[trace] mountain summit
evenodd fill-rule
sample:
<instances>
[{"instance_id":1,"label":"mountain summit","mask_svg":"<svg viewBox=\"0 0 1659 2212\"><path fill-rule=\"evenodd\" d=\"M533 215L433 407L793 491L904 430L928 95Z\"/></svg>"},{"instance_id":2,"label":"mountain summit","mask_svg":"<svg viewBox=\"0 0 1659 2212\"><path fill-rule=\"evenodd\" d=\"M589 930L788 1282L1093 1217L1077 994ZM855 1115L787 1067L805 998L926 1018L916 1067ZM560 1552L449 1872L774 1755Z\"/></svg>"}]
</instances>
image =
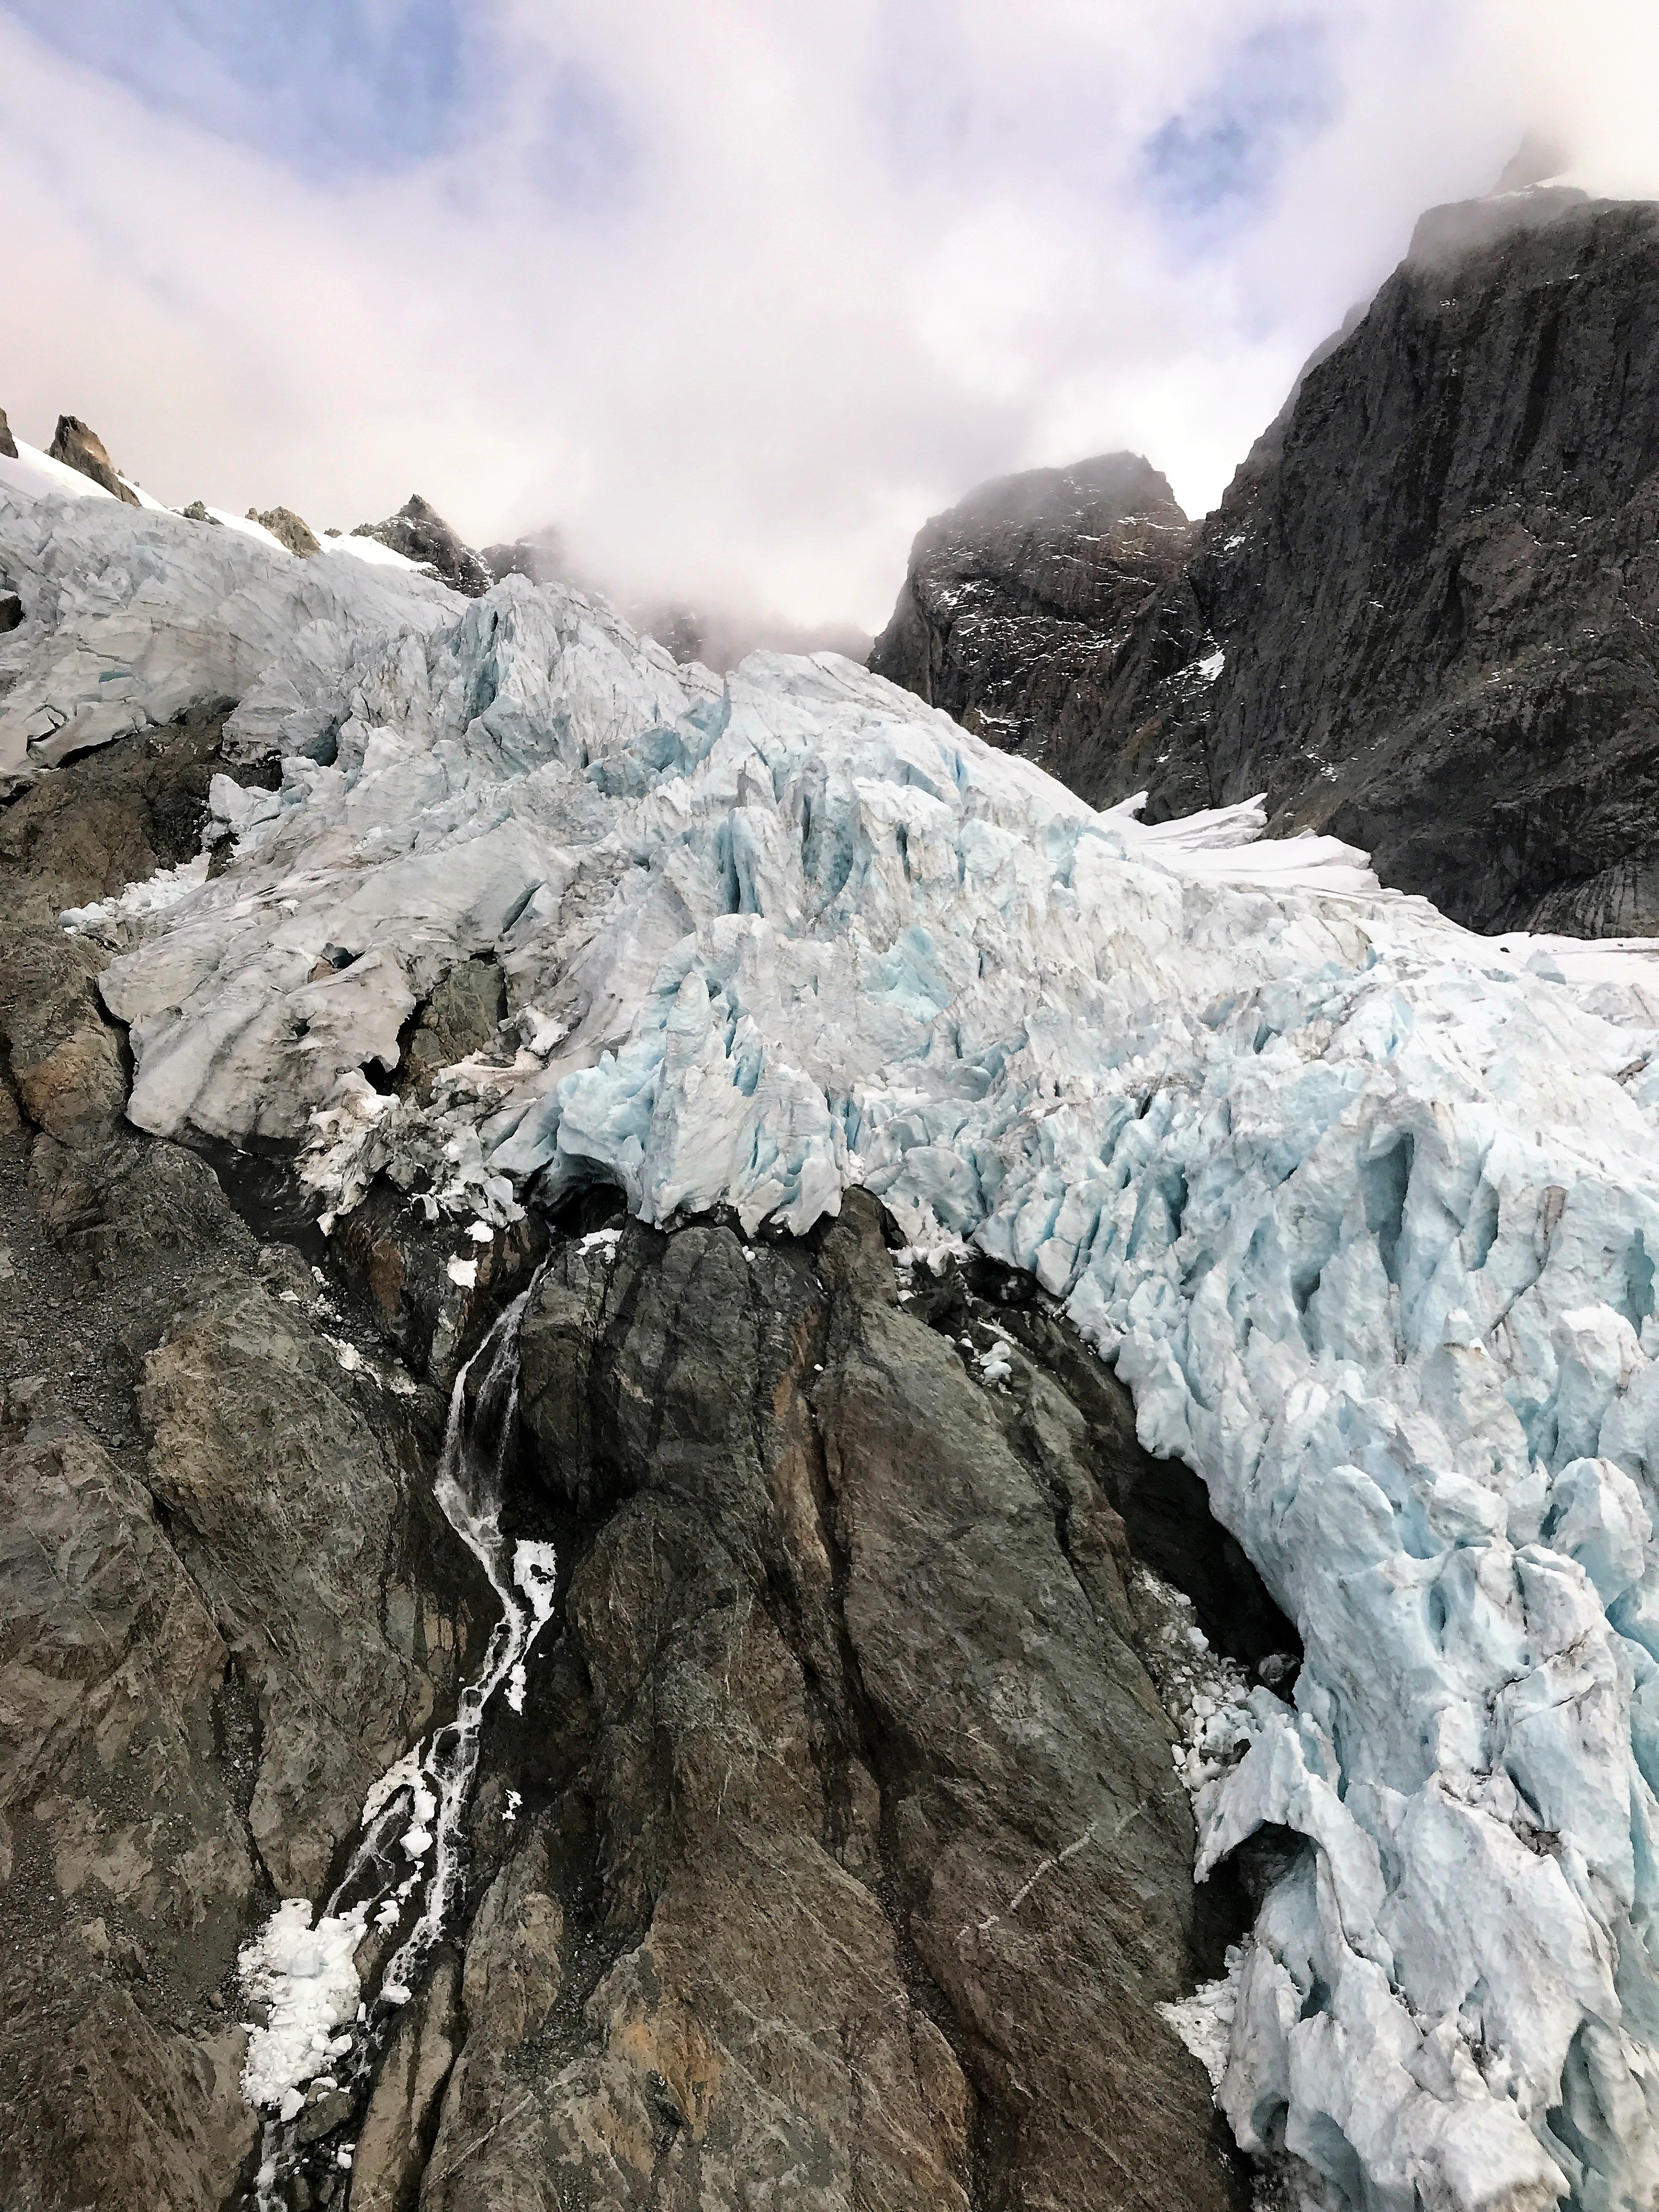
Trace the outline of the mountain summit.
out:
<instances>
[{"instance_id":1,"label":"mountain summit","mask_svg":"<svg viewBox=\"0 0 1659 2212\"><path fill-rule=\"evenodd\" d=\"M1169 530L1164 566L1119 623L1060 606L1052 641L1033 659L1014 611L1049 596L1051 577L1089 574L1102 556L1099 523L1085 511L1007 566L1008 528L988 515L968 524L951 557L960 575L994 570L1002 621L982 625L971 680L948 608L921 612L928 647L894 650L924 604L909 580L875 664L923 696L1019 696L1023 712L982 726L1031 753L1085 796L1105 805L1145 788L1153 818L1266 793L1273 831L1328 830L1366 848L1384 881L1426 896L1471 927L1539 927L1604 934L1659 933L1659 207L1603 202L1551 185L1429 213L1401 268L1304 373L1289 410L1260 442L1191 543Z\"/></svg>"}]
</instances>

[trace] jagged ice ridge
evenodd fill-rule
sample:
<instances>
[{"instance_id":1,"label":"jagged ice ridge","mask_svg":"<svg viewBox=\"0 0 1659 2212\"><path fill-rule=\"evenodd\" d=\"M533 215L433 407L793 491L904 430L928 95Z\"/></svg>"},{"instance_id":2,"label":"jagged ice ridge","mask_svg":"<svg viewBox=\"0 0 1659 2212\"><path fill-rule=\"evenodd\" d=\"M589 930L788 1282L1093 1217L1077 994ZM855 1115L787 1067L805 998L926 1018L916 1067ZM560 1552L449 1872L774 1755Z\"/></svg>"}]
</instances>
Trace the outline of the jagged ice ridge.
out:
<instances>
[{"instance_id":1,"label":"jagged ice ridge","mask_svg":"<svg viewBox=\"0 0 1659 2212\"><path fill-rule=\"evenodd\" d=\"M1237 1762L1198 1788L1201 1872L1266 1821L1298 1831L1310 1847L1271 1890L1238 1973L1221 2103L1242 2143L1295 2151L1356 2207L1629 2207L1659 2169L1659 1578L1652 1534L1659 1471L1659 963L1645 947L1476 938L1373 883L1358 856L1326 840L1255 844L1252 809L1146 831L1126 811L1107 816L848 662L755 655L721 687L574 595L511 579L477 603L410 596L326 657L276 644L284 708L249 738L287 750L279 793L215 787L216 829L235 849L222 875L74 918L125 945L102 986L133 1042L132 1118L156 1133L289 1139L337 1210L383 1170L457 1221L489 1224L592 1178L616 1182L652 1221L720 1205L804 1231L856 1182L879 1194L922 1249L962 1237L1034 1273L1133 1389L1143 1442L1188 1460L1305 1641L1293 1702L1252 1692ZM428 1105L384 1096L362 1071L397 1063L399 1029L450 963L482 952L501 961L517 1044L451 1070ZM100 530L150 532L158 570L126 617L164 625L194 581L188 526L119 510Z\"/></svg>"}]
</instances>

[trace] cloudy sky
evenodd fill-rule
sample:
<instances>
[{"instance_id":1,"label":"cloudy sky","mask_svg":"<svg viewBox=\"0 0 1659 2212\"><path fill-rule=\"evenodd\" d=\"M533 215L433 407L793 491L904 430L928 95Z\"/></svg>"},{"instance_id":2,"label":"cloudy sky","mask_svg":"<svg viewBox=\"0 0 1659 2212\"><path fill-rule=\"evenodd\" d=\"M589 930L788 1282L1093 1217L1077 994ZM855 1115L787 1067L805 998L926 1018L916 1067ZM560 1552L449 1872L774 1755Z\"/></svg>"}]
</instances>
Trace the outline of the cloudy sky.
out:
<instances>
[{"instance_id":1,"label":"cloudy sky","mask_svg":"<svg viewBox=\"0 0 1659 2212\"><path fill-rule=\"evenodd\" d=\"M1396 262L1423 205L1486 190L1528 125L1558 131L1608 189L1659 190L1659 9L1623 0L0 0L1 400L19 434L44 445L60 410L89 420L123 466L168 501L296 506L319 527L381 516L419 488L476 543L553 521L593 568L630 585L880 625L919 520L989 474L1128 446L1164 468L1189 513L1210 507L1310 347Z\"/></svg>"}]
</instances>

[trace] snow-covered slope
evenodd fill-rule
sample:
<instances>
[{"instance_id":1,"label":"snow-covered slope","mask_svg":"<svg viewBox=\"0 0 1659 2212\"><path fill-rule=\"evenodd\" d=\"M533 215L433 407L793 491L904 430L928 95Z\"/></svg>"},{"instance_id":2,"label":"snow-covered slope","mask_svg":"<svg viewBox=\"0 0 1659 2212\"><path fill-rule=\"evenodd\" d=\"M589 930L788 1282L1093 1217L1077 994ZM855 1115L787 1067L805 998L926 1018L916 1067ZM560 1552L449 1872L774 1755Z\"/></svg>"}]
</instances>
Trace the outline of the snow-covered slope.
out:
<instances>
[{"instance_id":1,"label":"snow-covered slope","mask_svg":"<svg viewBox=\"0 0 1659 2212\"><path fill-rule=\"evenodd\" d=\"M89 479L20 447L19 461L0 460L0 565L22 598L27 620L0 641L0 794L71 756L216 697L241 700L236 726L256 753L275 739L319 746L328 738L342 672L370 642L396 630L428 629L453 620L456 595L419 573L356 562L297 562L256 525L225 515L219 529L155 507L127 508ZM302 731L289 718L302 695L308 718Z\"/></svg>"},{"instance_id":2,"label":"snow-covered slope","mask_svg":"<svg viewBox=\"0 0 1659 2212\"><path fill-rule=\"evenodd\" d=\"M267 668L236 724L288 750L281 792L215 791L233 862L75 918L125 945L102 985L136 1056L131 1115L154 1132L289 1139L336 1211L382 1169L461 1224L601 1177L650 1220L724 1204L800 1231L864 1183L928 1247L963 1238L1036 1273L1133 1388L1144 1441L1188 1460L1303 1634L1307 1657L1291 1703L1257 1688L1197 1800L1205 1868L1265 1822L1307 1838L1268 1896L1237 1980L1223 2106L1243 2143L1295 2150L1356 2208L1632 2207L1659 2169L1659 1573L1651 1536L1659 1465L1659 957L1601 945L1589 974L1559 944L1476 939L1372 882L1360 856L1329 841L1256 845L1249 809L1156 830L1092 811L1055 783L844 660L754 655L720 688L572 595L514 578L472 605L404 584L378 639L360 602L325 654L281 626L343 623L276 594L274 561L234 581L264 623L240 669ZM506 971L514 1024L500 1051L452 1070L428 1106L382 1094L362 1070L396 1064L399 1028L448 965L489 952ZM227 604L221 533L201 532L120 610L159 641ZM45 519L36 558L88 592L79 552L52 542L83 509ZM303 750L321 714L339 726L327 764Z\"/></svg>"}]
</instances>

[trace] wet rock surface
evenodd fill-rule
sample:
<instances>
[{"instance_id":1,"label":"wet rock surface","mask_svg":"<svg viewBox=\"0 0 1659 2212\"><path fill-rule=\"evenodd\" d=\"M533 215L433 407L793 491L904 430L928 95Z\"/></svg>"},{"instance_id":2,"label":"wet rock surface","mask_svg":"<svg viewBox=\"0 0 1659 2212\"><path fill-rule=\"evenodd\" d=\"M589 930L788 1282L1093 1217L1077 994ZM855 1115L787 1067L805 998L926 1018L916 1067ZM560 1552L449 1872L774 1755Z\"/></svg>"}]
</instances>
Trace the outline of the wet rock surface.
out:
<instances>
[{"instance_id":1,"label":"wet rock surface","mask_svg":"<svg viewBox=\"0 0 1659 2212\"><path fill-rule=\"evenodd\" d=\"M995 480L928 522L915 540L893 617L869 654L869 667L945 710L990 743L1046 762L1051 750L1092 732L1103 714L1117 658L1145 602L1177 577L1194 532L1162 475L1137 456L1121 453Z\"/></svg>"},{"instance_id":2,"label":"wet rock surface","mask_svg":"<svg viewBox=\"0 0 1659 2212\"><path fill-rule=\"evenodd\" d=\"M842 1221L812 1241L746 1243L733 1229L696 1224L667 1237L623 1224L558 1241L524 1322L522 1511L559 1526L569 1563L562 1642L533 1658L516 1771L519 1836L489 1885L465 1948L460 2042L425 2171L422 2205L745 2203L777 2191L806 2205L1218 2205L1245 2201L1201 2072L1152 2008L1189 1985L1224 1932L1194 1905L1188 1805L1171 1769L1170 1729L1138 1654L1130 1551L1110 1492L1141 1458L1023 1356L1006 1393L979 1382L948 1328L963 1317L961 1288L903 1310L874 1204L853 1193ZM420 2133L419 2094L410 2091L398 2140ZM424 2024L397 2063L417 2073Z\"/></svg>"}]
</instances>

